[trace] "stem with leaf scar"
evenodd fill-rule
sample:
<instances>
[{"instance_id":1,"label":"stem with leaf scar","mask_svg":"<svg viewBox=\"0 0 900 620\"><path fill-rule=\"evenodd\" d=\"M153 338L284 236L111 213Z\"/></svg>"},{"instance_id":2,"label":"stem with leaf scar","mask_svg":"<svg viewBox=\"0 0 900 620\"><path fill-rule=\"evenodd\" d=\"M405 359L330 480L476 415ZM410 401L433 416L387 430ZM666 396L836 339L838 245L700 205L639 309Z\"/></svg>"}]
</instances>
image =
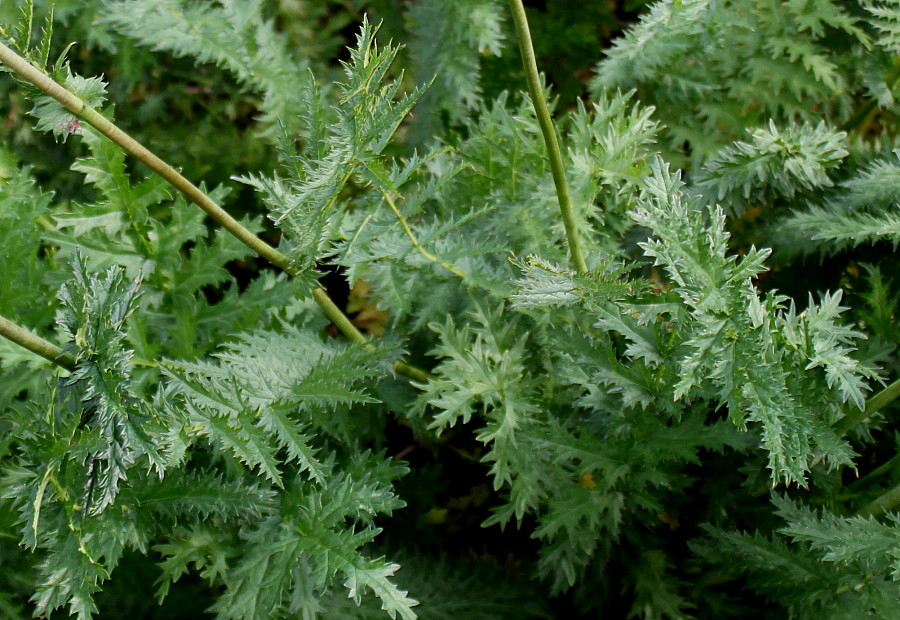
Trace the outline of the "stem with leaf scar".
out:
<instances>
[{"instance_id":1,"label":"stem with leaf scar","mask_svg":"<svg viewBox=\"0 0 900 620\"><path fill-rule=\"evenodd\" d=\"M0 61L21 77L61 104L64 108L94 128L124 150L146 165L227 230L232 235L265 260L294 277L296 273L288 257L255 235L208 196L171 166L134 139L97 111L85 105L82 100L4 44L0 42ZM332 300L324 289L318 288L313 291L313 298L327 316L349 340L355 343L364 343L368 340ZM427 382L431 375L427 372L402 362L396 362L394 366L395 371L416 381ZM19 340L9 337L4 330L2 335L19 344Z\"/></svg>"},{"instance_id":2,"label":"stem with leaf scar","mask_svg":"<svg viewBox=\"0 0 900 620\"><path fill-rule=\"evenodd\" d=\"M526 14L522 0L508 0L519 44L529 92L548 153L549 162L569 247L572 266L578 273L585 273L589 271L582 251L573 209L568 190L565 173L556 131L545 100Z\"/></svg>"}]
</instances>

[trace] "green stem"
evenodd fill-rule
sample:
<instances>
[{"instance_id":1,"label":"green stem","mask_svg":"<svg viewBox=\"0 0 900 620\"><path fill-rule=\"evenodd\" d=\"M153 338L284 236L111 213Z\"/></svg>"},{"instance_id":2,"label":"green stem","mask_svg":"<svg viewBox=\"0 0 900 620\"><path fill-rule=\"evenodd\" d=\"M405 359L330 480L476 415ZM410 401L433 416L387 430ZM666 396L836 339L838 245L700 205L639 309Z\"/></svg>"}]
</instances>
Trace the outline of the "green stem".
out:
<instances>
[{"instance_id":1,"label":"green stem","mask_svg":"<svg viewBox=\"0 0 900 620\"><path fill-rule=\"evenodd\" d=\"M75 358L60 348L3 317L0 315L0 335L28 350L50 361L67 370L74 370L76 363Z\"/></svg>"},{"instance_id":2,"label":"green stem","mask_svg":"<svg viewBox=\"0 0 900 620\"><path fill-rule=\"evenodd\" d=\"M324 313L349 340L355 343L363 343L367 342L366 337L361 333L347 316L333 301L324 289L318 288L312 292L313 297Z\"/></svg>"},{"instance_id":3,"label":"green stem","mask_svg":"<svg viewBox=\"0 0 900 620\"><path fill-rule=\"evenodd\" d=\"M428 260L433 262L446 269L455 275L462 278L467 278L468 274L455 267L455 266L441 259L424 248L415 235L408 223L407 219L402 215L393 198L388 192L382 190L382 194L385 200L397 218L405 233L419 253Z\"/></svg>"},{"instance_id":4,"label":"green stem","mask_svg":"<svg viewBox=\"0 0 900 620\"><path fill-rule=\"evenodd\" d=\"M145 164L202 209L236 238L271 264L282 269L292 276L297 275L288 257L255 235L208 196L172 167L95 110L85 105L83 101L5 45L0 42L0 61L43 92L54 99L70 112L93 127L113 142ZM313 293L314 299L326 314L346 337L354 342L365 342L366 338L356 328L349 319L333 302L324 289L318 288ZM399 361L394 367L397 372L417 381L429 376L426 372Z\"/></svg>"},{"instance_id":5,"label":"green stem","mask_svg":"<svg viewBox=\"0 0 900 620\"><path fill-rule=\"evenodd\" d=\"M394 363L394 370L399 374L403 375L412 380L422 384L426 384L435 378L435 375L411 365L399 361Z\"/></svg>"},{"instance_id":6,"label":"green stem","mask_svg":"<svg viewBox=\"0 0 900 620\"><path fill-rule=\"evenodd\" d=\"M548 153L553 178L570 251L570 258L574 269L581 273L587 272L588 268L582 251L574 214L569 195L557 134L546 103L537 65L526 14L522 0L509 0L509 5L515 26L530 96L534 107Z\"/></svg>"},{"instance_id":7,"label":"green stem","mask_svg":"<svg viewBox=\"0 0 900 620\"><path fill-rule=\"evenodd\" d=\"M835 432L839 435L843 435L850 431L852 428L900 396L900 379L885 388L882 391L868 399L863 410L857 410L846 415L835 423L834 428Z\"/></svg>"},{"instance_id":8,"label":"green stem","mask_svg":"<svg viewBox=\"0 0 900 620\"><path fill-rule=\"evenodd\" d=\"M893 510L900 506L900 485L898 485L859 510L856 515L866 517L878 517L885 513Z\"/></svg>"},{"instance_id":9,"label":"green stem","mask_svg":"<svg viewBox=\"0 0 900 620\"><path fill-rule=\"evenodd\" d=\"M889 460L867 474L867 475L851 484L849 488L859 488L863 487L897 467L900 462L900 454L897 454Z\"/></svg>"},{"instance_id":10,"label":"green stem","mask_svg":"<svg viewBox=\"0 0 900 620\"><path fill-rule=\"evenodd\" d=\"M83 101L0 42L0 60L20 76L57 101L70 112L93 127L127 152L145 164L209 215L245 245L274 265L286 270L290 267L288 257L257 237L226 211L172 167L95 110L85 105Z\"/></svg>"},{"instance_id":11,"label":"green stem","mask_svg":"<svg viewBox=\"0 0 900 620\"><path fill-rule=\"evenodd\" d=\"M312 293L315 300L329 319L353 342L359 344L368 343L367 339L331 299L324 289L318 288ZM420 383L427 383L435 376L412 365L397 361L393 366L396 372ZM368 347L373 347L370 343Z\"/></svg>"}]
</instances>

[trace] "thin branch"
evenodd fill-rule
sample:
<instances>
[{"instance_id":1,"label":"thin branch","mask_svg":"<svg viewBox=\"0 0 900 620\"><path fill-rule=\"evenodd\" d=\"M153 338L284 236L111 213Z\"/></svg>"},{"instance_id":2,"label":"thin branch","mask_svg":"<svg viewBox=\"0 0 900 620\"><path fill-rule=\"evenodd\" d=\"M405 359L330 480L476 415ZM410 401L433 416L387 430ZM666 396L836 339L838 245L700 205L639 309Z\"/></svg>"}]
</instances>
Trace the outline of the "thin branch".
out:
<instances>
[{"instance_id":1,"label":"thin branch","mask_svg":"<svg viewBox=\"0 0 900 620\"><path fill-rule=\"evenodd\" d=\"M323 311L326 316L337 326L340 331L346 335L348 339L355 343L366 343L367 339L333 301L324 289L318 288L312 292L314 299Z\"/></svg>"},{"instance_id":2,"label":"thin branch","mask_svg":"<svg viewBox=\"0 0 900 620\"><path fill-rule=\"evenodd\" d=\"M85 105L83 101L5 45L0 42L0 60L24 79L58 102L70 112L93 127L127 152L145 164L202 209L236 238L271 264L293 276L298 275L288 257L255 235L208 196L176 170L95 110ZM365 342L366 338L334 303L323 288L313 290L313 296L316 302L347 338L354 342ZM393 366L397 372L417 381L427 381L428 373L399 361Z\"/></svg>"},{"instance_id":3,"label":"thin branch","mask_svg":"<svg viewBox=\"0 0 900 620\"><path fill-rule=\"evenodd\" d=\"M424 248L424 247L418 240L408 223L407 219L402 215L390 193L383 190L381 192L385 200L397 218L405 233L419 253L428 260L437 264L463 279L469 275L453 265L441 259Z\"/></svg>"},{"instance_id":4,"label":"thin branch","mask_svg":"<svg viewBox=\"0 0 900 620\"><path fill-rule=\"evenodd\" d=\"M0 315L0 335L28 350L50 361L67 370L74 370L76 363L75 358L57 346L32 333Z\"/></svg>"},{"instance_id":5,"label":"thin branch","mask_svg":"<svg viewBox=\"0 0 900 620\"><path fill-rule=\"evenodd\" d=\"M435 379L435 375L411 365L399 361L394 363L394 370L398 373L421 384L426 384L431 380Z\"/></svg>"},{"instance_id":6,"label":"thin branch","mask_svg":"<svg viewBox=\"0 0 900 620\"><path fill-rule=\"evenodd\" d=\"M367 338L363 335L343 312L334 303L323 288L313 290L313 297L328 318L354 343L361 344L368 342ZM393 366L397 373L422 384L428 383L435 375L411 365L398 361Z\"/></svg>"},{"instance_id":7,"label":"thin branch","mask_svg":"<svg viewBox=\"0 0 900 620\"><path fill-rule=\"evenodd\" d=\"M89 124L124 150L145 164L202 209L240 241L273 265L289 271L289 258L259 238L172 167L95 110L85 105L83 101L5 45L0 42L0 60L20 76L57 101L70 112Z\"/></svg>"},{"instance_id":8,"label":"thin branch","mask_svg":"<svg viewBox=\"0 0 900 620\"><path fill-rule=\"evenodd\" d=\"M870 472L860 479L853 482L849 487L851 489L861 488L866 486L878 478L888 473L900 465L900 452L889 460Z\"/></svg>"},{"instance_id":9,"label":"thin branch","mask_svg":"<svg viewBox=\"0 0 900 620\"><path fill-rule=\"evenodd\" d=\"M548 153L553 180L555 185L560 209L566 233L573 268L581 274L589 271L582 251L574 214L569 195L557 134L546 103L537 65L527 18L522 0L508 0L515 26L530 96L534 107Z\"/></svg>"}]
</instances>

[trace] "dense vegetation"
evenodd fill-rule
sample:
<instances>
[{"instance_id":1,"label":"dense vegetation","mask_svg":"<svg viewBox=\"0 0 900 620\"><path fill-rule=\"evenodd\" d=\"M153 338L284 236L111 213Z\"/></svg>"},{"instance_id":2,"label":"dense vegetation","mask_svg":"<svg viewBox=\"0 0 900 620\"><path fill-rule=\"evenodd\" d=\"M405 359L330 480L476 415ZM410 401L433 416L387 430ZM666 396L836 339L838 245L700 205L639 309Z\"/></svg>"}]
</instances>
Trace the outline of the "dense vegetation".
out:
<instances>
[{"instance_id":1,"label":"dense vegetation","mask_svg":"<svg viewBox=\"0 0 900 620\"><path fill-rule=\"evenodd\" d=\"M665 0L650 4L526 2L534 46L526 40L520 0L34 0L0 3L0 363L0 617L217 618L825 618L900 617L900 456L892 403L896 396L900 205L900 3L884 0ZM546 81L527 60L533 47Z\"/></svg>"}]
</instances>

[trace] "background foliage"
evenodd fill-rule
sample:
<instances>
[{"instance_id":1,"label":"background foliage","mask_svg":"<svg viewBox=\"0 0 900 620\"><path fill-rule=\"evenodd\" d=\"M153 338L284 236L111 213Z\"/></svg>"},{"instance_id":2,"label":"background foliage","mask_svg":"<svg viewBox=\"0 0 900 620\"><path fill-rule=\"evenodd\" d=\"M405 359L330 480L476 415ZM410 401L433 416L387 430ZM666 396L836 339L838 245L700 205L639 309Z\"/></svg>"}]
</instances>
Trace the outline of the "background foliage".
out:
<instances>
[{"instance_id":1,"label":"background foliage","mask_svg":"<svg viewBox=\"0 0 900 620\"><path fill-rule=\"evenodd\" d=\"M0 616L218 618L633 618L888 618L900 615L897 429L890 406L874 412L872 396L896 377L900 163L896 132L900 9L895 2L663 0L657 3L527 2L539 64L546 72L588 273L572 271L547 160L505 3L494 0L216 0L68 0L1 2L0 38L46 64L56 77L198 183L256 233L288 255L296 278L271 268L142 166L50 100L4 73L0 83L0 314L64 346L77 365L67 373L3 340L0 349ZM318 281L374 345L348 343L324 318L308 295ZM395 376L390 365L402 356L433 374L426 383Z\"/></svg>"}]
</instances>

